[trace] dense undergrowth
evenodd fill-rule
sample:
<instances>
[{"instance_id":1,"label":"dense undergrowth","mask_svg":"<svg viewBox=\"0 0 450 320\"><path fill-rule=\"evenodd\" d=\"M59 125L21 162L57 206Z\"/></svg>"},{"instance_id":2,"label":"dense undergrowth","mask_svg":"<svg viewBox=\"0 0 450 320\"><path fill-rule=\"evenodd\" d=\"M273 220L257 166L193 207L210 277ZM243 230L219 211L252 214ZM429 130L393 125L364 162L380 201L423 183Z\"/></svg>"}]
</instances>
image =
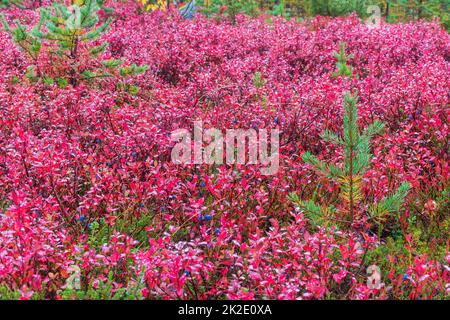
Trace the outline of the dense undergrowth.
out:
<instances>
[{"instance_id":1,"label":"dense undergrowth","mask_svg":"<svg viewBox=\"0 0 450 320\"><path fill-rule=\"evenodd\" d=\"M368 28L355 16L334 19L321 17L301 23L279 19L250 18L238 15L235 22L198 16L190 21L182 19L175 11L143 13L135 3L105 2L113 11L100 9L98 24L112 18L108 30L76 45L62 48L43 36L38 51L21 48L8 31L0 31L0 298L94 299L98 298L161 299L431 299L450 297L449 132L450 37L438 24L422 22ZM280 170L273 176L261 176L258 165L178 165L171 163L172 130L191 127L200 118L206 128L280 128ZM370 158L361 178L361 204L340 220L340 183L318 173L305 160L313 158L338 165L344 161L342 147L321 139L324 131L342 134L345 92L357 90L358 126L361 130L378 120L385 129L370 137ZM334 205L336 223L314 223L303 209L290 201L289 194L322 206ZM372 219L370 206L395 193L404 181L411 187L399 206L379 219ZM1 11L13 29L18 18L28 33L39 21L39 12L12 7ZM344 42L352 77L336 76L336 53ZM367 266L376 265L381 269L381 287L374 289L367 285ZM70 280L77 266L79 273L79 290ZM92 56L91 48L103 47ZM70 59L60 59L68 50Z\"/></svg>"}]
</instances>

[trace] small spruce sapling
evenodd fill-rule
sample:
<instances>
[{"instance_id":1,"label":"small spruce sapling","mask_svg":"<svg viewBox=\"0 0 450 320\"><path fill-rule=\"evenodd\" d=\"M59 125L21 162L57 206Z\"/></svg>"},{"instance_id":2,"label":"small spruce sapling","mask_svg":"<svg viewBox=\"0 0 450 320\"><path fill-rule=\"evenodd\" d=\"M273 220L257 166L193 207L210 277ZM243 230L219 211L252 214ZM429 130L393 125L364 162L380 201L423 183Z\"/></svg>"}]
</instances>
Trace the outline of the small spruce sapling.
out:
<instances>
[{"instance_id":1,"label":"small spruce sapling","mask_svg":"<svg viewBox=\"0 0 450 320\"><path fill-rule=\"evenodd\" d=\"M290 200L301 209L310 220L313 225L323 225L335 220L337 215L346 214L353 220L357 217L363 208L367 207L368 218L376 223L380 229L382 223L388 218L389 214L394 214L401 210L401 207L410 187L409 183L403 182L394 194L387 196L377 203L363 205L364 196L362 191L363 177L369 167L372 156L370 152L370 139L383 130L384 125L377 121L370 125L361 133L357 123L358 119L357 98L356 93L347 93L344 97L344 119L342 136L332 132L325 130L321 136L324 140L342 148L344 153L343 163L328 163L321 160L309 152L305 152L302 157L303 161L312 166L314 170L330 179L339 185L340 197L343 204L343 209L339 210L333 205L325 206L317 204L314 200L302 200L295 192L289 195ZM349 57L345 55L345 46L341 43L340 52L335 55L338 59L337 73L342 76L352 77L352 69L345 64Z\"/></svg>"}]
</instances>

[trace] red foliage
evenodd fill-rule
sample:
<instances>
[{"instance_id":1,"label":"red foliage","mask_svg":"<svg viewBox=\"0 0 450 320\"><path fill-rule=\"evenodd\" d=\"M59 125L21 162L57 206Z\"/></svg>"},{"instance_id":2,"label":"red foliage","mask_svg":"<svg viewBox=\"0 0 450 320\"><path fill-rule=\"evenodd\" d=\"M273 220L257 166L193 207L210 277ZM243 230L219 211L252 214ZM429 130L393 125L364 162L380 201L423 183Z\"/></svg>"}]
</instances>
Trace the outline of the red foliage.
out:
<instances>
[{"instance_id":1,"label":"red foliage","mask_svg":"<svg viewBox=\"0 0 450 320\"><path fill-rule=\"evenodd\" d=\"M111 86L110 91L80 86L61 89L56 85L31 86L25 82L11 83L13 76L23 75L30 62L16 47L6 33L0 32L0 206L4 212L0 217L0 283L27 293L38 292L43 285L54 297L64 284L68 265L78 264L91 284L103 280L110 271L115 271L115 287L122 287L142 269L145 280L144 296L168 299L184 298L201 299L224 297L235 299L306 299L339 296L349 298L386 298L388 289L367 289L364 260L366 251L377 246L379 239L369 233L332 230L309 230L301 213L296 213L285 198L291 191L307 195L314 191L317 179L299 157L306 149L328 159L337 153L320 141L319 135L325 128L338 132L342 125L342 96L352 85L359 89L361 126L379 119L387 125L387 131L375 140L373 167L364 177L371 183L365 195L378 200L407 179L413 186L413 194L447 188L450 175L448 149L449 126L450 38L437 24L422 22L369 29L356 18L318 19L304 24L275 20L271 26L262 20L238 16L235 25L199 17L192 21L158 12L139 14L132 4L117 3L114 23L103 39L111 44L105 56L150 66L145 74L132 80L140 87L139 95L125 99ZM280 170L275 176L261 176L257 166L219 166L216 171L207 166L179 166L170 162L172 129L191 128L196 119L201 119L206 127L227 128L277 128L281 130ZM406 272L410 279L409 298L430 298L448 288L449 278L448 263L417 256ZM152 215L152 224L147 226L148 243L138 244L125 235L115 234L101 251L88 245L89 225L103 218L113 227L120 213L131 221L144 215ZM335 68L333 53L341 41L345 42L347 52L355 57L349 62L357 76L354 80L334 79L331 75ZM256 88L252 78L259 71L265 81L264 86ZM123 261L133 261L133 268L116 273ZM337 187L320 181L332 196ZM10 9L8 17L24 15L20 10ZM49 67L53 63L42 56L41 67Z\"/></svg>"}]
</instances>

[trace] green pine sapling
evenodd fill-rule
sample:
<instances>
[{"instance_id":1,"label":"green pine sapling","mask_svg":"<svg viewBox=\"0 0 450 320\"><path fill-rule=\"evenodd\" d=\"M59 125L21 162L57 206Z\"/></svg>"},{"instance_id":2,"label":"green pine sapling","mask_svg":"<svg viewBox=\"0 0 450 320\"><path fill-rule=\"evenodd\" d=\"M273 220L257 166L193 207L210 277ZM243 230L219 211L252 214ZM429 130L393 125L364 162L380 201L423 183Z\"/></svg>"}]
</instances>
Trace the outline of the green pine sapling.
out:
<instances>
[{"instance_id":1,"label":"green pine sapling","mask_svg":"<svg viewBox=\"0 0 450 320\"><path fill-rule=\"evenodd\" d=\"M77 1L70 7L60 3L53 3L51 7L40 8L40 18L38 22L30 31L18 21L14 21L16 27L12 27L2 15L3 28L12 35L14 41L33 62L27 71L26 76L31 83L38 83L51 84L56 83L61 86L71 85L75 87L84 82L91 85L98 84L95 80L103 78L116 77L120 79L130 76L143 73L147 70L147 66L140 66L134 65L122 67L123 61L114 59L104 60L98 58L108 46L107 41L100 44L94 43L107 29L112 21L111 17L101 22L98 13L103 8L106 12L110 11L103 7L103 2L98 0ZM46 70L38 69L37 62L44 48L51 62ZM123 82L118 83L119 88L132 93L136 93L138 89Z\"/></svg>"},{"instance_id":2,"label":"green pine sapling","mask_svg":"<svg viewBox=\"0 0 450 320\"><path fill-rule=\"evenodd\" d=\"M382 223L392 214L399 212L410 187L409 183L403 182L394 194L384 197L381 201L371 204L364 203L364 198L362 190L363 176L369 168L372 155L370 151L370 139L383 130L384 125L377 121L370 125L360 134L358 123L357 94L347 93L344 97L344 110L343 132L342 136L332 132L325 130L321 136L324 140L342 148L344 157L343 163L328 163L321 160L309 152L303 154L302 159L316 171L339 185L340 196L343 206L339 210L333 205L325 206L317 204L314 200L302 200L296 193L291 193L289 197L305 214L314 226L323 225L333 221L342 221L336 217L348 216L351 222L365 211L369 219L376 223L380 229ZM345 64L348 58L345 54L344 45L340 44L340 52L336 54L337 60L338 75L352 77L351 68Z\"/></svg>"},{"instance_id":3,"label":"green pine sapling","mask_svg":"<svg viewBox=\"0 0 450 320\"><path fill-rule=\"evenodd\" d=\"M353 58L353 55L346 55L345 50L345 43L341 42L340 45L339 52L334 52L334 56L337 60L336 64L337 70L334 74L333 72L333 77L343 76L350 77L352 76L353 72L351 66L347 65L348 60Z\"/></svg>"}]
</instances>

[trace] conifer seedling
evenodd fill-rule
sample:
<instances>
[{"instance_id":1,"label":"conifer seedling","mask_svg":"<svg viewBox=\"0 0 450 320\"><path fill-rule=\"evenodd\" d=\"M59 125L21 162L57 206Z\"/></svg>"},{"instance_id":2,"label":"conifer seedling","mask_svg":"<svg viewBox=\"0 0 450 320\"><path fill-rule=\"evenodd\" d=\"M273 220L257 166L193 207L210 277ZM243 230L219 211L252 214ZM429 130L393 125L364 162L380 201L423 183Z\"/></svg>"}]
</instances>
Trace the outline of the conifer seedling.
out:
<instances>
[{"instance_id":1,"label":"conifer seedling","mask_svg":"<svg viewBox=\"0 0 450 320\"><path fill-rule=\"evenodd\" d=\"M100 44L94 43L108 28L112 20L111 16L102 22L98 12L102 9L106 12L110 12L110 9L103 7L103 1L97 0L77 0L70 7L60 3L54 3L49 7L40 7L40 20L30 31L17 20L14 21L15 27L10 26L4 16L0 16L5 30L11 34L14 41L21 49L34 63L26 73L26 77L32 84L41 82L48 85L54 83L77 86L82 82L95 85L95 80L98 79L116 76L121 79L134 75L143 73L147 70L147 66L123 66L123 60L102 60L98 57L107 49L108 43L104 42ZM51 74L46 74L46 71L40 70L36 67L39 56L44 47L54 59L54 65L63 66L59 71L52 70ZM118 83L119 89L130 89L130 93L138 92L135 88L123 83Z\"/></svg>"},{"instance_id":2,"label":"conifer seedling","mask_svg":"<svg viewBox=\"0 0 450 320\"><path fill-rule=\"evenodd\" d=\"M312 166L315 171L338 184L342 209L337 209L334 203L327 206L318 204L313 200L302 200L296 193L291 193L289 197L308 217L313 225L317 226L327 224L333 221L340 221L343 215L351 218L350 223L354 219L367 207L368 218L375 222L380 229L382 223L388 218L389 214L394 214L400 211L403 201L407 194L410 187L409 183L403 182L396 192L375 203L363 205L365 201L362 189L364 175L369 168L372 155L370 151L370 141L372 137L380 133L385 126L377 120L361 132L357 124L358 120L357 93L345 93L344 98L344 112L343 131L342 135L325 130L321 136L324 140L342 148L344 157L342 164L322 161L310 152L304 152L302 160ZM351 77L353 73L350 67L346 63L349 57L345 55L345 45L341 43L339 53L335 54L337 61L337 75Z\"/></svg>"}]
</instances>

